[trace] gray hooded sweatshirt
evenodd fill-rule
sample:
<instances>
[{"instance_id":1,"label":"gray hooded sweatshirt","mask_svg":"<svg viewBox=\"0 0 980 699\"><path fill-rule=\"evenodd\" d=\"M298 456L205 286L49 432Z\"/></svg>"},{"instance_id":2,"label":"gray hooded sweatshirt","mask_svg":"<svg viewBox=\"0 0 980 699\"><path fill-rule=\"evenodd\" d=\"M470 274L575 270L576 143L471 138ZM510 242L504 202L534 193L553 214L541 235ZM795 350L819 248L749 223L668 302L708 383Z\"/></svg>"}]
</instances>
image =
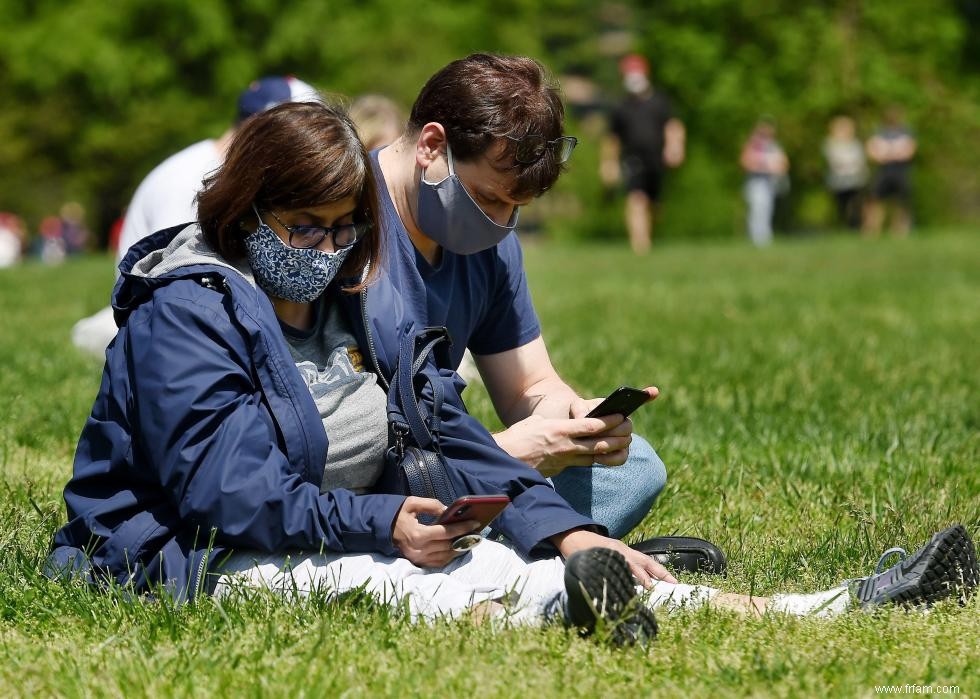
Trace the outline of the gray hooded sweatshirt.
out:
<instances>
[{"instance_id":1,"label":"gray hooded sweatshirt","mask_svg":"<svg viewBox=\"0 0 980 699\"><path fill-rule=\"evenodd\" d=\"M321 492L342 488L363 494L376 482L382 471L384 454L388 446L387 400L384 390L378 385L376 375L365 367L363 356L338 304L332 302L328 294L315 301L315 323L309 330L296 329L279 321L297 368L307 384L319 411L329 444ZM191 225L178 234L166 248L151 252L134 265L131 274L151 278L163 275L181 267L203 264L222 266L242 276L255 287L255 280L245 259L236 265L222 257L208 245L198 225Z\"/></svg>"}]
</instances>

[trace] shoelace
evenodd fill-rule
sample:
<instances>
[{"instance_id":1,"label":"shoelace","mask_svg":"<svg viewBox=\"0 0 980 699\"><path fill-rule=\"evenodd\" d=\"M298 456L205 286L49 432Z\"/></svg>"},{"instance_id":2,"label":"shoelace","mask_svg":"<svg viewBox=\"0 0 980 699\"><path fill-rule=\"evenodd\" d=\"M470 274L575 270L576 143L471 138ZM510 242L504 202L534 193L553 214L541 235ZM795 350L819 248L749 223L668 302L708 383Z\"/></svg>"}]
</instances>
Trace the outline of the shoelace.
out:
<instances>
[{"instance_id":1,"label":"shoelace","mask_svg":"<svg viewBox=\"0 0 980 699\"><path fill-rule=\"evenodd\" d=\"M876 566L875 574L881 573L884 569L884 563L889 557L896 554L900 556L900 562L908 557L907 551L901 547L892 547L882 553Z\"/></svg>"},{"instance_id":2,"label":"shoelace","mask_svg":"<svg viewBox=\"0 0 980 699\"><path fill-rule=\"evenodd\" d=\"M848 589L852 603L859 603L863 601L861 593L863 587L868 581L881 573L885 570L885 563L890 556L895 555L900 555L900 560L905 560L908 556L907 551L901 547L892 547L883 552L880 557L873 574L867 577L852 578L846 579L841 583Z\"/></svg>"}]
</instances>

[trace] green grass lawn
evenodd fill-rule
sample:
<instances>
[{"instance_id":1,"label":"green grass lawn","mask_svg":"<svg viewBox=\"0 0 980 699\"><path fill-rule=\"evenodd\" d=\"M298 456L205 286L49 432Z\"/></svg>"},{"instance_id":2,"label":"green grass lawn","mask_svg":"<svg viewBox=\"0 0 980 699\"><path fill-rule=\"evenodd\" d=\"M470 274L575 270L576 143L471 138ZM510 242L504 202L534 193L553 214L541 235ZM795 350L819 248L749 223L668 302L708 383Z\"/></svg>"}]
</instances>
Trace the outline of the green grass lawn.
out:
<instances>
[{"instance_id":1,"label":"green grass lawn","mask_svg":"<svg viewBox=\"0 0 980 699\"><path fill-rule=\"evenodd\" d=\"M917 545L935 530L956 521L980 535L980 243L977 232L957 231L876 243L836 237L788 241L761 252L739 244L670 245L641 260L622 246L558 247L530 242L526 253L529 278L558 371L586 395L603 395L620 384L660 386L663 397L635 415L636 429L656 446L668 467L669 485L634 537L676 532L717 541L730 556L730 576L715 583L732 592L805 591L869 572L885 547ZM51 535L65 516L60 491L69 476L74 445L98 386L101 365L78 354L67 340L72 322L104 305L113 278L107 259L85 259L55 269L29 265L0 274L0 694L86 696L217 694L221 696L370 696L378 694L437 697L721 695L874 695L874 685L959 685L961 697L980 694L980 594L964 608L948 602L925 614L890 610L823 621L783 618L748 619L711 610L659 614L661 634L650 649L618 651L555 629L498 631L466 622L419 626L358 599L294 606L267 599L218 605L209 600L179 609L161 602L131 602L43 579L38 572ZM487 397L471 387L467 397L474 413L495 424Z\"/></svg>"}]
</instances>

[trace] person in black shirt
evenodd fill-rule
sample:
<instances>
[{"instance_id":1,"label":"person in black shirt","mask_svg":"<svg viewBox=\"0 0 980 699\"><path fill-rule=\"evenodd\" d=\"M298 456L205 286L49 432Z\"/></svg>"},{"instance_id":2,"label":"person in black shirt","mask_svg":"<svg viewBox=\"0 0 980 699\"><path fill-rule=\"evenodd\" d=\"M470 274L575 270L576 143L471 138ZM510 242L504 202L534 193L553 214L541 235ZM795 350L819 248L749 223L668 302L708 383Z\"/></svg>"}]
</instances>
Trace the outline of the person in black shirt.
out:
<instances>
[{"instance_id":1,"label":"person in black shirt","mask_svg":"<svg viewBox=\"0 0 980 699\"><path fill-rule=\"evenodd\" d=\"M628 97L612 112L609 137L604 144L599 174L607 187L622 180L627 192L625 218L632 248L639 255L649 251L656 205L659 200L665 167L678 167L684 161L685 147L685 130L681 121L674 116L667 96L653 90L649 77L649 65L643 57L635 54L623 58L619 65Z\"/></svg>"},{"instance_id":2,"label":"person in black shirt","mask_svg":"<svg viewBox=\"0 0 980 699\"><path fill-rule=\"evenodd\" d=\"M910 175L911 165L917 149L917 143L911 131L905 123L901 109L892 106L885 114L885 122L867 143L867 152L872 162L878 166L872 185L871 198L866 209L864 232L868 237L876 237L880 234L886 213L885 204L892 203L891 228L893 235L904 237L911 230L911 182Z\"/></svg>"}]
</instances>

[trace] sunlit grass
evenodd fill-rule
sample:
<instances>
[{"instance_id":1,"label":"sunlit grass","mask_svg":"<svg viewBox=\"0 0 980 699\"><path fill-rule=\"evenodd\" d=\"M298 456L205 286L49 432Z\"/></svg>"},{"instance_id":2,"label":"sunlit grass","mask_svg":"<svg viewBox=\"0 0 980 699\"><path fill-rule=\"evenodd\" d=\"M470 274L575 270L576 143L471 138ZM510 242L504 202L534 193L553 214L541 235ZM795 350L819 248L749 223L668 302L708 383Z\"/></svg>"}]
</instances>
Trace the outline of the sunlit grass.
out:
<instances>
[{"instance_id":1,"label":"sunlit grass","mask_svg":"<svg viewBox=\"0 0 980 699\"><path fill-rule=\"evenodd\" d=\"M526 252L530 281L553 359L564 376L585 394L602 395L621 384L660 386L662 398L635 414L636 429L655 445L669 468L668 488L634 537L675 532L708 537L729 552L730 576L715 583L727 590L762 594L826 586L870 571L884 547L915 546L940 527L959 520L975 535L980 523L980 241L966 230L874 244L846 238L794 240L760 252L739 244L671 245L639 260L620 245L558 248L530 241ZM85 259L54 269L32 266L0 271L0 690L19 695L116 696L215 694L220 696L455 695L626 696L660 694L870 695L879 684L954 684L965 697L980 691L980 603L942 605L929 615L891 611L824 622L777 618L748 620L709 610L660 615L661 636L649 651L615 651L554 629L500 631L463 622L414 627L403 617L356 600L292 606L268 599L174 607L163 602L135 602L45 580L37 573L53 531L65 515L60 491L69 475L74 444L99 384L100 364L77 354L67 340L72 322L104 305L113 277L107 259ZM489 401L475 386L465 394L473 412L493 423Z\"/></svg>"}]
</instances>

